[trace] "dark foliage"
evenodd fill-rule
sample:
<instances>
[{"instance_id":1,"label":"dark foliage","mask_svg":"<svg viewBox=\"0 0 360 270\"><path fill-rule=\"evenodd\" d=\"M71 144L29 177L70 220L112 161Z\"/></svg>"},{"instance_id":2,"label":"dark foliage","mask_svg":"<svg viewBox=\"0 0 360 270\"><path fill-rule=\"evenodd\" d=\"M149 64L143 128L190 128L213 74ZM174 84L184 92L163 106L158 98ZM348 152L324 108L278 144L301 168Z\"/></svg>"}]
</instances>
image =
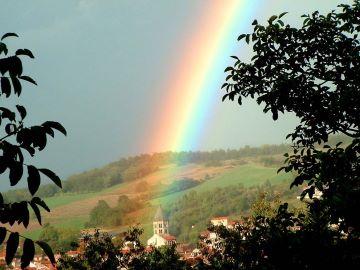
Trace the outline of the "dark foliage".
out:
<instances>
[{"instance_id":1,"label":"dark foliage","mask_svg":"<svg viewBox=\"0 0 360 270\"><path fill-rule=\"evenodd\" d=\"M32 209L40 224L41 224L41 214L40 209L50 210L42 199L35 195L40 187L41 180L44 176L49 179L61 188L61 182L58 176L50 170L45 168L38 168L30 164L32 158L40 151L44 150L48 141L49 136L53 138L56 131L60 132L66 135L66 131L62 125L57 122L47 121L39 125L29 126L25 125L25 119L27 115L27 111L24 106L18 104L13 108L0 107L0 125L2 128L2 133L0 136L0 175L8 175L11 187L17 185L21 179L26 178L29 193L26 201L24 197L17 201L10 201L4 202L2 194L0 192L0 222L4 225L22 224L26 228L29 223L30 213L29 208ZM35 80L28 76L23 74L23 66L22 61L23 57L34 58L34 56L30 50L26 49L18 49L14 55L8 55L8 49L4 40L10 37L18 37L13 33L7 33L1 37L0 46L0 64L1 90L0 97L3 101L12 96L19 97L22 93L24 81L31 84L36 85ZM20 243L23 242L23 253L21 257L21 267L25 268L33 258L35 249L33 241L7 229L0 227L0 245L4 242L7 234L6 251L6 263L11 264ZM56 263L51 249L45 242L37 241L36 243L48 256L52 263ZM20 241L21 237L25 241Z\"/></svg>"},{"instance_id":2,"label":"dark foliage","mask_svg":"<svg viewBox=\"0 0 360 270\"><path fill-rule=\"evenodd\" d=\"M60 270L82 269L103 270L117 269L120 264L118 257L120 254L119 248L115 246L112 242L111 237L107 234L96 231L94 235L84 235L81 245L83 246L82 254L80 256L73 258L63 255L61 259L59 259L57 266Z\"/></svg>"},{"instance_id":3,"label":"dark foliage","mask_svg":"<svg viewBox=\"0 0 360 270\"><path fill-rule=\"evenodd\" d=\"M60 259L57 266L59 270L82 269L106 270L119 269L120 266L121 269L142 270L153 270L164 269L175 270L188 269L177 253L175 245L167 247L155 248L147 251L141 243L139 238L143 231L142 229L136 227L130 229L120 240L118 246L113 244L111 237L105 233L101 233L98 231L93 235L88 235L84 237L83 245L84 249L81 255L73 258L64 256Z\"/></svg>"},{"instance_id":4,"label":"dark foliage","mask_svg":"<svg viewBox=\"0 0 360 270\"><path fill-rule=\"evenodd\" d=\"M315 198L309 202L307 216L296 215L287 209L287 204L280 206L277 216L270 218L258 217L256 221L244 228L240 225L236 231L221 229L217 231L223 240L220 245L219 251L212 259L216 269L356 269L360 264L360 219L358 213L360 205L360 51L360 1L356 0L352 5L340 5L338 10L322 16L318 11L303 16L304 20L302 27L296 28L284 24L282 18L286 13L271 17L266 26L253 21L254 33L241 35L238 40L245 39L248 44L252 43L254 55L250 63L244 63L237 56L234 66L227 68L227 81L223 86L227 92L223 99L238 100L240 105L243 98L249 97L255 99L259 105L264 105L264 113L271 112L274 120L278 119L280 113L294 113L300 120L301 124L288 136L293 141L293 154L286 154L285 166L279 170L293 171L296 175L291 187L308 184L302 195L312 198L316 190L322 193L321 199ZM329 134L342 133L353 139L347 146L340 143L335 146L328 146Z\"/></svg>"}]
</instances>

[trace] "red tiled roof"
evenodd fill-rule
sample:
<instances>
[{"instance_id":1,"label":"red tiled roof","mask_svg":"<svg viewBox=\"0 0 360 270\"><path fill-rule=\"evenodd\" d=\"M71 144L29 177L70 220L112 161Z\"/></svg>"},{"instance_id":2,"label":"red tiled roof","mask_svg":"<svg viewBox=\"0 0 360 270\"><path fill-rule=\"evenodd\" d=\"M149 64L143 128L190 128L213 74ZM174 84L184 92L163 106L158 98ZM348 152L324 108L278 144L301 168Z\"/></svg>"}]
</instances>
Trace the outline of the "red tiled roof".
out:
<instances>
[{"instance_id":1,"label":"red tiled roof","mask_svg":"<svg viewBox=\"0 0 360 270\"><path fill-rule=\"evenodd\" d=\"M220 217L214 217L210 220L221 220L228 219L228 217L226 216L222 216Z\"/></svg>"},{"instance_id":2,"label":"red tiled roof","mask_svg":"<svg viewBox=\"0 0 360 270\"><path fill-rule=\"evenodd\" d=\"M200 234L201 237L208 237L210 233L210 231L206 230L204 232L203 230Z\"/></svg>"},{"instance_id":3,"label":"red tiled roof","mask_svg":"<svg viewBox=\"0 0 360 270\"><path fill-rule=\"evenodd\" d=\"M165 239L165 240L169 241L176 240L176 237L169 234L161 234L159 235Z\"/></svg>"},{"instance_id":4,"label":"red tiled roof","mask_svg":"<svg viewBox=\"0 0 360 270\"><path fill-rule=\"evenodd\" d=\"M78 255L81 253L77 250L71 250L65 253L68 255Z\"/></svg>"}]
</instances>

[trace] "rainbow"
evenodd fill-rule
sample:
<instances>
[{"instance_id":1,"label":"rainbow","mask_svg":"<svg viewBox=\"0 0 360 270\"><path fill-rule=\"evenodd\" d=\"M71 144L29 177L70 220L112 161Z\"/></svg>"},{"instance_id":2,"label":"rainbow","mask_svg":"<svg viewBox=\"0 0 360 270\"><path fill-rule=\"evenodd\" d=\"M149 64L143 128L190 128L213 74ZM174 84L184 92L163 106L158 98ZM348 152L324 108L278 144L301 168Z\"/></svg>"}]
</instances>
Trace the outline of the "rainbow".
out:
<instances>
[{"instance_id":1,"label":"rainbow","mask_svg":"<svg viewBox=\"0 0 360 270\"><path fill-rule=\"evenodd\" d=\"M155 110L148 140L149 144L145 147L149 152L172 151L188 151L198 148L201 137L205 133L209 112L214 106L216 102L221 102L221 94L219 90L224 79L224 69L230 62L230 55L236 54L240 45L236 41L237 36L247 30L255 15L254 11L258 10L259 0L214 0L206 1L197 23L191 31L189 38L182 45L178 56L179 60L175 67L168 70L171 74L163 86L165 95L161 99Z\"/></svg>"}]
</instances>

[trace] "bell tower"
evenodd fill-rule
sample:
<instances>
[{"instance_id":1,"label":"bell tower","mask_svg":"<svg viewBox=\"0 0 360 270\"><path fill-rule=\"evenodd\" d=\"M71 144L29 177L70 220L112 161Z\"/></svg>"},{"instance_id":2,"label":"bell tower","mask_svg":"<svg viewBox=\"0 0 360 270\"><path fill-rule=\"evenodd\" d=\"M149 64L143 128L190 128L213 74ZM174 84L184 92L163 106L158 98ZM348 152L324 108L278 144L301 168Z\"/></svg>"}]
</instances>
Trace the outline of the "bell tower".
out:
<instances>
[{"instance_id":1,"label":"bell tower","mask_svg":"<svg viewBox=\"0 0 360 270\"><path fill-rule=\"evenodd\" d=\"M161 206L159 206L154 217L153 224L154 235L155 234L159 234L157 235L165 234L169 234L169 223L163 212L163 210Z\"/></svg>"}]
</instances>

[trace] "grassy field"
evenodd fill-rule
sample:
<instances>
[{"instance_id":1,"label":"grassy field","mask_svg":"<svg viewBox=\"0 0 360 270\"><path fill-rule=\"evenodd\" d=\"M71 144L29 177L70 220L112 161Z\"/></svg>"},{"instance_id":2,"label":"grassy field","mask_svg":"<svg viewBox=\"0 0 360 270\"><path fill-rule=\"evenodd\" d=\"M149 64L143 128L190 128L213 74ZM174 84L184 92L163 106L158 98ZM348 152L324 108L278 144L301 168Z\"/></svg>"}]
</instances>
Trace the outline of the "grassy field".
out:
<instances>
[{"instance_id":1,"label":"grassy field","mask_svg":"<svg viewBox=\"0 0 360 270\"><path fill-rule=\"evenodd\" d=\"M120 184L98 192L82 194L65 194L45 199L52 211L46 214L44 221L49 222L56 227L73 228L82 229L88 218L89 213L99 200L105 200L111 205L115 205L119 195L124 194L131 196L137 196L138 194L134 188L138 182L145 181L155 188L157 184L169 184L173 181L185 177L189 177L195 179L204 179L205 174L209 173L212 178L203 182L193 188L154 199L148 201L148 207L128 218L129 225L140 223L144 230L144 240L152 234L152 225L151 221L153 213L159 204L165 206L170 203L175 201L188 192L195 191L200 192L213 190L218 187L224 187L232 185L241 184L245 186L250 186L262 184L268 180L274 184L284 181L291 181L291 174L276 174L277 168L270 168L254 163L247 163L249 164L232 167L227 166L213 167L208 167L193 164L181 167L177 167L174 175L174 166L167 166L154 173L134 182ZM41 228L34 221L30 231L23 233L36 239L41 232ZM110 228L117 231L126 229L128 225L117 228Z\"/></svg>"},{"instance_id":2,"label":"grassy field","mask_svg":"<svg viewBox=\"0 0 360 270\"><path fill-rule=\"evenodd\" d=\"M76 193L72 194L72 193L61 194L53 197L46 198L44 199L50 209L69 204L75 202L102 195L121 188L124 187L130 183L122 183L103 190L99 192L85 193L79 193L81 194Z\"/></svg>"},{"instance_id":3,"label":"grassy field","mask_svg":"<svg viewBox=\"0 0 360 270\"><path fill-rule=\"evenodd\" d=\"M248 164L239 166L227 171L222 174L215 177L193 188L180 192L175 193L165 196L157 198L150 202L155 205L160 204L165 205L174 201L188 192L195 191L199 192L212 190L218 187L225 187L231 185L242 184L247 187L261 184L269 180L271 184L276 184L282 181L286 181L290 182L292 175L283 173L277 174L277 168L271 168L262 166L255 164Z\"/></svg>"},{"instance_id":4,"label":"grassy field","mask_svg":"<svg viewBox=\"0 0 360 270\"><path fill-rule=\"evenodd\" d=\"M81 216L73 217L62 222L56 223L52 223L50 224L57 228L75 228L80 230L84 228L84 225L88 218L87 215L83 215L85 216ZM37 229L26 231L24 231L23 235L27 237L29 237L36 240L37 239L38 239L41 233L42 228L37 228Z\"/></svg>"}]
</instances>

